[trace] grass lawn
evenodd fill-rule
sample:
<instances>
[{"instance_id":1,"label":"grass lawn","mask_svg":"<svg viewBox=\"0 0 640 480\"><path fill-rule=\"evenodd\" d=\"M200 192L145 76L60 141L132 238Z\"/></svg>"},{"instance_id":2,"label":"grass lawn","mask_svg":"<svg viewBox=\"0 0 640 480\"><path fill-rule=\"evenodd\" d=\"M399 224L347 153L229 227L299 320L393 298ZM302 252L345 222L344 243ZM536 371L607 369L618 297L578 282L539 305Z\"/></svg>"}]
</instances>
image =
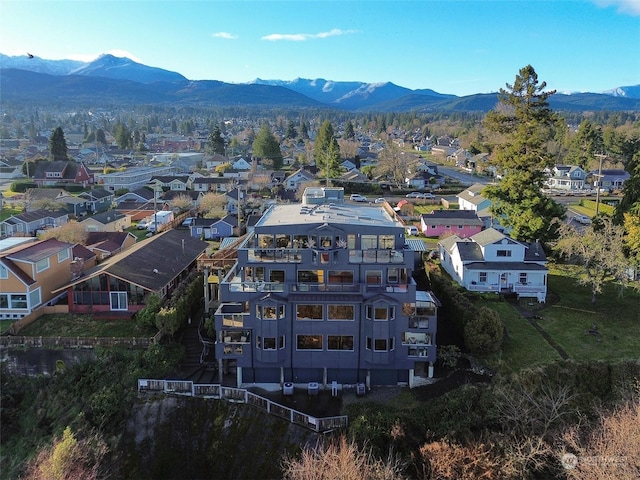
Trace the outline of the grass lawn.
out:
<instances>
[{"instance_id":1,"label":"grass lawn","mask_svg":"<svg viewBox=\"0 0 640 480\"><path fill-rule=\"evenodd\" d=\"M56 314L44 315L29 325L20 330L20 335L27 336L95 337L151 337L157 332L152 329L148 329L144 330L138 327L135 320L117 320L93 319L92 315Z\"/></svg>"},{"instance_id":2,"label":"grass lawn","mask_svg":"<svg viewBox=\"0 0 640 480\"><path fill-rule=\"evenodd\" d=\"M603 293L597 296L595 304L591 303L590 287L579 285L576 281L576 269L568 266L557 266L550 264L548 304L537 313L543 318L537 322L574 360L605 360L640 359L640 294L631 290L619 291L617 285L607 284L604 288ZM596 325L599 335L588 334L593 325Z\"/></svg>"},{"instance_id":3,"label":"grass lawn","mask_svg":"<svg viewBox=\"0 0 640 480\"><path fill-rule=\"evenodd\" d=\"M12 216L18 214L23 213L24 210L23 210L22 206L18 206L3 204L2 210L0 212L0 221L3 221Z\"/></svg>"},{"instance_id":4,"label":"grass lawn","mask_svg":"<svg viewBox=\"0 0 640 480\"><path fill-rule=\"evenodd\" d=\"M490 368L504 372L516 372L524 368L550 363L561 358L558 353L527 320L522 317L511 303L497 301L497 297L493 300L481 300L475 305L488 307L498 312L506 328L506 333L501 351L481 358Z\"/></svg>"},{"instance_id":5,"label":"grass lawn","mask_svg":"<svg viewBox=\"0 0 640 480\"><path fill-rule=\"evenodd\" d=\"M0 333L2 333L9 329L9 328L14 321L12 320L8 320L4 319L6 320L0 320Z\"/></svg>"}]
</instances>

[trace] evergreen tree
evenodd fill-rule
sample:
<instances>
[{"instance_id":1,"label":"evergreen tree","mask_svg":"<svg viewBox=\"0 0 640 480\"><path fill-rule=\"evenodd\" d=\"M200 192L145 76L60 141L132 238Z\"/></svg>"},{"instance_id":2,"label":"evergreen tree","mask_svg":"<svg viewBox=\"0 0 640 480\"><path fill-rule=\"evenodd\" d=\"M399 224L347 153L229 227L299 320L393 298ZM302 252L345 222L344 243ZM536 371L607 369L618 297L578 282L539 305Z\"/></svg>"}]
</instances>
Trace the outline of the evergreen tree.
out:
<instances>
[{"instance_id":1,"label":"evergreen tree","mask_svg":"<svg viewBox=\"0 0 640 480\"><path fill-rule=\"evenodd\" d=\"M132 147L132 137L131 133L127 127L123 123L119 123L116 127L115 132L115 139L119 149L125 150Z\"/></svg>"},{"instance_id":2,"label":"evergreen tree","mask_svg":"<svg viewBox=\"0 0 640 480\"><path fill-rule=\"evenodd\" d=\"M220 129L218 125L215 125L210 134L208 138L208 145L207 145L209 153L216 154L225 155L225 142L223 137L222 137Z\"/></svg>"},{"instance_id":3,"label":"evergreen tree","mask_svg":"<svg viewBox=\"0 0 640 480\"><path fill-rule=\"evenodd\" d=\"M64 135L64 133L61 127L56 127L53 131L50 137L49 142L50 155L53 161L68 160L68 150L66 141Z\"/></svg>"},{"instance_id":4,"label":"evergreen tree","mask_svg":"<svg viewBox=\"0 0 640 480\"><path fill-rule=\"evenodd\" d=\"M338 175L340 166L340 149L331 124L330 120L325 120L321 126L316 137L314 148L314 158L316 166L322 171L325 178L334 178Z\"/></svg>"},{"instance_id":5,"label":"evergreen tree","mask_svg":"<svg viewBox=\"0 0 640 480\"><path fill-rule=\"evenodd\" d=\"M346 124L345 128L345 132L344 134L345 138L350 139L354 139L355 137L355 133L353 125L350 119Z\"/></svg>"},{"instance_id":6,"label":"evergreen tree","mask_svg":"<svg viewBox=\"0 0 640 480\"><path fill-rule=\"evenodd\" d=\"M279 170L283 164L283 158L279 144L272 132L267 122L264 122L253 143L253 154L267 161L274 170Z\"/></svg>"},{"instance_id":7,"label":"evergreen tree","mask_svg":"<svg viewBox=\"0 0 640 480\"><path fill-rule=\"evenodd\" d=\"M286 138L289 139L295 139L297 136L297 132L293 121L289 121L287 128L286 134Z\"/></svg>"},{"instance_id":8,"label":"evergreen tree","mask_svg":"<svg viewBox=\"0 0 640 480\"><path fill-rule=\"evenodd\" d=\"M106 145L107 143L106 137L105 133L103 129L99 128L100 129L97 129L95 134L96 136L96 141L102 145Z\"/></svg>"},{"instance_id":9,"label":"evergreen tree","mask_svg":"<svg viewBox=\"0 0 640 480\"><path fill-rule=\"evenodd\" d=\"M309 139L308 130L310 129L305 121L302 121L300 127L300 134L302 138L302 139L306 140Z\"/></svg>"},{"instance_id":10,"label":"evergreen tree","mask_svg":"<svg viewBox=\"0 0 640 480\"><path fill-rule=\"evenodd\" d=\"M484 123L488 130L498 135L500 140L494 145L491 162L502 173L503 179L499 184L486 187L483 194L492 201L492 211L504 226L512 228L511 236L518 240L528 241L537 239L546 240L555 237L557 229L552 219L565 215L563 207L542 193L542 188L546 179L544 169L553 167L554 159L547 149L547 142L552 138L555 116L548 106L548 99L555 91L544 92L546 82L539 84L537 75L532 66L528 65L520 70L513 85L506 84L507 89L500 89L498 106L486 115Z\"/></svg>"}]
</instances>

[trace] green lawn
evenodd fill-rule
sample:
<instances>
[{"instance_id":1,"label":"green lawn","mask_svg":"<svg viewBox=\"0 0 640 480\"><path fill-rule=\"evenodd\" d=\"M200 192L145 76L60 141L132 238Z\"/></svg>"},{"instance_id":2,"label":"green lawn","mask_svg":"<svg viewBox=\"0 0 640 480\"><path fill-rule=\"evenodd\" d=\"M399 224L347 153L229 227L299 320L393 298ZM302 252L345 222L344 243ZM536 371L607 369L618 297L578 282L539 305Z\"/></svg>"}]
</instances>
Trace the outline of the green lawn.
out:
<instances>
[{"instance_id":1,"label":"green lawn","mask_svg":"<svg viewBox=\"0 0 640 480\"><path fill-rule=\"evenodd\" d=\"M524 368L550 363L561 358L559 354L525 318L510 303L493 300L483 300L475 303L479 306L486 306L498 312L506 328L506 335L500 352L481 358L487 365L494 369L501 371L516 372Z\"/></svg>"},{"instance_id":2,"label":"green lawn","mask_svg":"<svg viewBox=\"0 0 640 480\"><path fill-rule=\"evenodd\" d=\"M589 287L578 285L575 279L575 268L550 265L549 284L549 303L537 313L543 318L538 322L569 355L574 360L607 360L636 359L640 358L640 294L631 290L621 291L616 285L610 284L606 285L602 294L597 296L595 304L591 303ZM599 335L591 335L588 331L596 324Z\"/></svg>"},{"instance_id":3,"label":"green lawn","mask_svg":"<svg viewBox=\"0 0 640 480\"><path fill-rule=\"evenodd\" d=\"M120 320L93 319L91 315L57 314L44 315L29 325L20 330L20 335L27 336L50 336L73 337L151 337L157 332L152 329L143 329L139 328L135 321L130 319Z\"/></svg>"},{"instance_id":4,"label":"green lawn","mask_svg":"<svg viewBox=\"0 0 640 480\"><path fill-rule=\"evenodd\" d=\"M3 221L12 216L18 214L23 213L24 210L23 210L22 206L17 206L5 204L4 203L2 209L0 212L0 221Z\"/></svg>"}]
</instances>

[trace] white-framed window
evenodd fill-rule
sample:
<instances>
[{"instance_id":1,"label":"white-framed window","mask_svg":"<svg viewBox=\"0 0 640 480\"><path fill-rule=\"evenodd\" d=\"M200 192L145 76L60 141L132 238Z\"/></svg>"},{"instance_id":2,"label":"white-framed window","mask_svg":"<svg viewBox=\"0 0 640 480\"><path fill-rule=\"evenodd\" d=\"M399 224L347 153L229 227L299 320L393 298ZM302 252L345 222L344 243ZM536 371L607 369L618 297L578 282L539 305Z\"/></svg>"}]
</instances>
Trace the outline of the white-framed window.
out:
<instances>
[{"instance_id":1,"label":"white-framed window","mask_svg":"<svg viewBox=\"0 0 640 480\"><path fill-rule=\"evenodd\" d=\"M0 279L8 279L8 270L5 265L0 264Z\"/></svg>"},{"instance_id":2,"label":"white-framed window","mask_svg":"<svg viewBox=\"0 0 640 480\"><path fill-rule=\"evenodd\" d=\"M525 272L521 272L519 275L519 282L522 284L527 284L528 281L527 277L527 273Z\"/></svg>"},{"instance_id":3,"label":"white-framed window","mask_svg":"<svg viewBox=\"0 0 640 480\"><path fill-rule=\"evenodd\" d=\"M58 263L60 263L70 258L70 250L71 249L67 248L58 253Z\"/></svg>"},{"instance_id":4,"label":"white-framed window","mask_svg":"<svg viewBox=\"0 0 640 480\"><path fill-rule=\"evenodd\" d=\"M479 283L486 283L487 281L487 272L479 272Z\"/></svg>"},{"instance_id":5,"label":"white-framed window","mask_svg":"<svg viewBox=\"0 0 640 480\"><path fill-rule=\"evenodd\" d=\"M353 321L355 318L355 310L354 305L336 304L328 304L328 320L333 321Z\"/></svg>"},{"instance_id":6,"label":"white-framed window","mask_svg":"<svg viewBox=\"0 0 640 480\"><path fill-rule=\"evenodd\" d=\"M32 309L40 305L41 301L41 290L42 289L38 288L36 290L29 292L29 305Z\"/></svg>"},{"instance_id":7,"label":"white-framed window","mask_svg":"<svg viewBox=\"0 0 640 480\"><path fill-rule=\"evenodd\" d=\"M511 250L497 250L497 254L496 252L497 257L511 257L512 255L512 254Z\"/></svg>"},{"instance_id":8,"label":"white-framed window","mask_svg":"<svg viewBox=\"0 0 640 480\"><path fill-rule=\"evenodd\" d=\"M297 350L323 350L323 335L297 335Z\"/></svg>"},{"instance_id":9,"label":"white-framed window","mask_svg":"<svg viewBox=\"0 0 640 480\"><path fill-rule=\"evenodd\" d=\"M27 309L28 307L27 302L27 298L26 294L13 294L11 295L10 296L10 308L15 309Z\"/></svg>"},{"instance_id":10,"label":"white-framed window","mask_svg":"<svg viewBox=\"0 0 640 480\"><path fill-rule=\"evenodd\" d=\"M37 261L36 266L36 271L39 273L49 268L50 266L50 262L48 257Z\"/></svg>"},{"instance_id":11,"label":"white-framed window","mask_svg":"<svg viewBox=\"0 0 640 480\"><path fill-rule=\"evenodd\" d=\"M354 337L351 335L328 335L328 350L354 351Z\"/></svg>"},{"instance_id":12,"label":"white-framed window","mask_svg":"<svg viewBox=\"0 0 640 480\"><path fill-rule=\"evenodd\" d=\"M121 311L124 310L126 311L128 309L127 292L110 292L110 302L111 310L117 310Z\"/></svg>"}]
</instances>

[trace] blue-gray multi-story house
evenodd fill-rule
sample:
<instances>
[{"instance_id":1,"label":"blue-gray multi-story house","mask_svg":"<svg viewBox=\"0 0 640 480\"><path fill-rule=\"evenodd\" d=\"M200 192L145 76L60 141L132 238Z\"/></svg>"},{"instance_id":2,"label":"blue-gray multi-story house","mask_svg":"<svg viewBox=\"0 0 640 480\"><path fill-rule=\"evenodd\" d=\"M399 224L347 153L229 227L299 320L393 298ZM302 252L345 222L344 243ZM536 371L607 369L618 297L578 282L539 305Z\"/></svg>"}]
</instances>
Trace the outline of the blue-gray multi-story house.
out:
<instances>
[{"instance_id":1,"label":"blue-gray multi-story house","mask_svg":"<svg viewBox=\"0 0 640 480\"><path fill-rule=\"evenodd\" d=\"M237 386L253 383L329 385L335 382L348 385L418 385L433 374L433 366L436 360L437 300L431 292L418 290L412 275L415 254L405 241L405 226L386 204L361 205L345 202L343 188L307 188L301 204L272 205L255 225L254 229L237 247L237 261L219 281L217 308L214 315L216 334L215 352L221 383L223 372L236 374ZM215 277L214 284L222 272L208 272L205 277Z\"/></svg>"}]
</instances>

